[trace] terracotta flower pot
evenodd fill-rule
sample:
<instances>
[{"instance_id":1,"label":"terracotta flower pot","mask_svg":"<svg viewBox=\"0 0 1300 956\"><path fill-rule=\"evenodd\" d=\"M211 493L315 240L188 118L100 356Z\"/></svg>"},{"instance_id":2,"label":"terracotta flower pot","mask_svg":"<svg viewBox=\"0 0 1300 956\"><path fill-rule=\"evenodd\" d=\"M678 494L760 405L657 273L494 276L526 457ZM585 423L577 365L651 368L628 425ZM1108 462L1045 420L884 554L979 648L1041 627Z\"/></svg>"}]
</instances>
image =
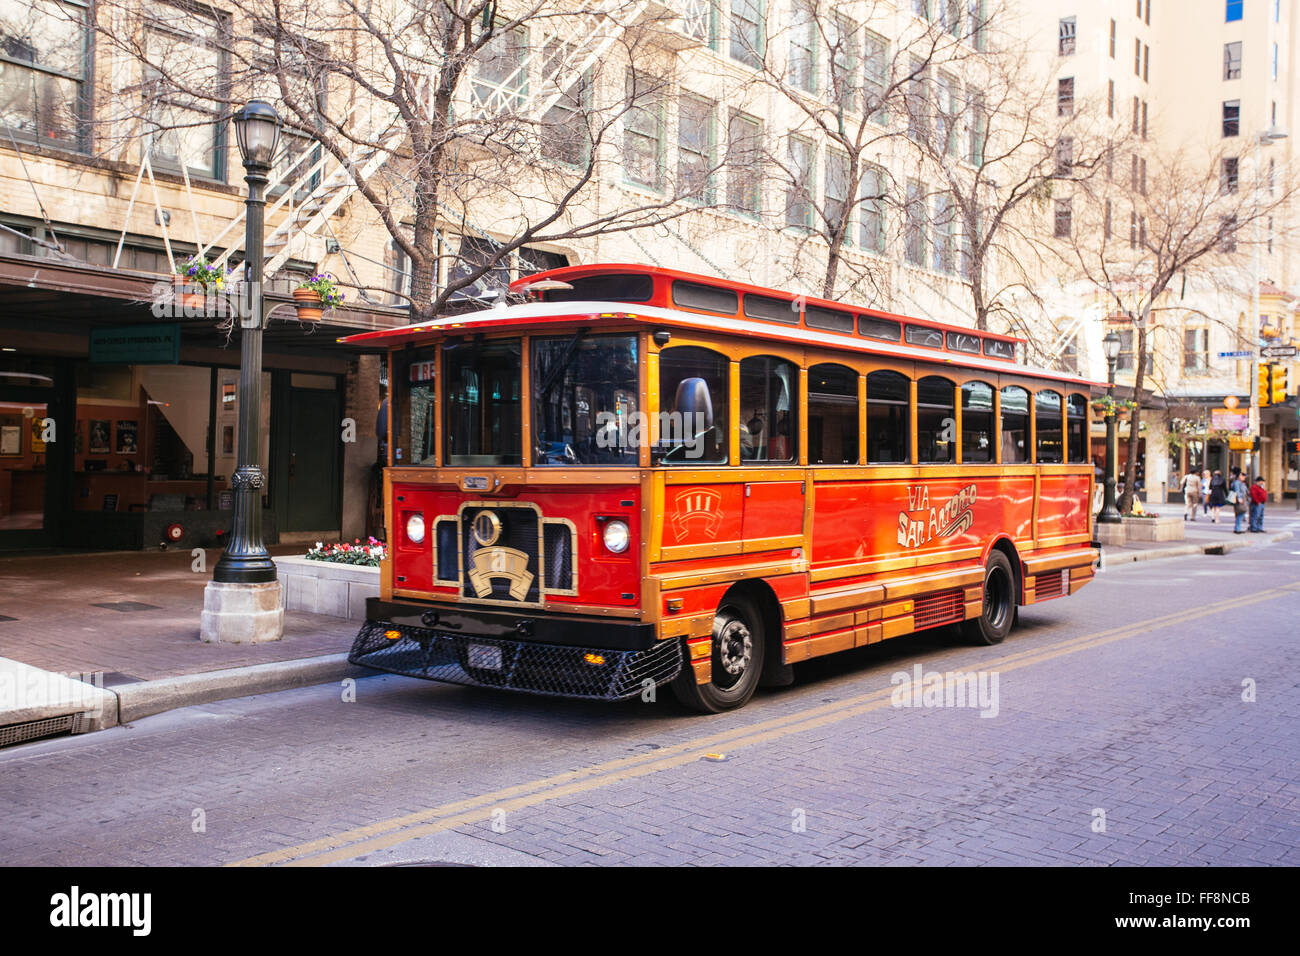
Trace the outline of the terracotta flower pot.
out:
<instances>
[{"instance_id":1,"label":"terracotta flower pot","mask_svg":"<svg viewBox=\"0 0 1300 956\"><path fill-rule=\"evenodd\" d=\"M176 304L182 309L189 311L197 311L202 312L205 308L205 293L202 287L187 283L185 276L174 276L174 296Z\"/></svg>"},{"instance_id":2,"label":"terracotta flower pot","mask_svg":"<svg viewBox=\"0 0 1300 956\"><path fill-rule=\"evenodd\" d=\"M298 318L303 321L318 321L322 318L321 298L318 292L309 288L296 288L292 293L296 303Z\"/></svg>"}]
</instances>

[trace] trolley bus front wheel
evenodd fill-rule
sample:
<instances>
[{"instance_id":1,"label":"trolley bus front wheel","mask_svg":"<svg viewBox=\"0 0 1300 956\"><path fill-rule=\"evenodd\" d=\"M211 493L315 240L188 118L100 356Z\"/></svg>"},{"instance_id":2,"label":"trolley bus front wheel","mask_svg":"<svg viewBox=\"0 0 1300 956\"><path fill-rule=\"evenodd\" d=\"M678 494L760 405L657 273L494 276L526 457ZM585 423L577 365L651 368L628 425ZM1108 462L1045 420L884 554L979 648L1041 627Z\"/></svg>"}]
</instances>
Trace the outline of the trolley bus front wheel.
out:
<instances>
[{"instance_id":1,"label":"trolley bus front wheel","mask_svg":"<svg viewBox=\"0 0 1300 956\"><path fill-rule=\"evenodd\" d=\"M962 622L962 631L967 640L978 645L994 645L1002 642L1012 628L1016 616L1015 579L1010 562L1003 552L995 550L991 553L986 565L981 613L978 617Z\"/></svg>"},{"instance_id":2,"label":"trolley bus front wheel","mask_svg":"<svg viewBox=\"0 0 1300 956\"><path fill-rule=\"evenodd\" d=\"M711 683L702 685L696 683L694 669L686 665L672 684L673 692L686 707L705 713L717 713L740 707L748 701L756 689L763 668L766 649L762 615L754 603L745 596L736 594L726 596L715 614L712 643Z\"/></svg>"}]
</instances>

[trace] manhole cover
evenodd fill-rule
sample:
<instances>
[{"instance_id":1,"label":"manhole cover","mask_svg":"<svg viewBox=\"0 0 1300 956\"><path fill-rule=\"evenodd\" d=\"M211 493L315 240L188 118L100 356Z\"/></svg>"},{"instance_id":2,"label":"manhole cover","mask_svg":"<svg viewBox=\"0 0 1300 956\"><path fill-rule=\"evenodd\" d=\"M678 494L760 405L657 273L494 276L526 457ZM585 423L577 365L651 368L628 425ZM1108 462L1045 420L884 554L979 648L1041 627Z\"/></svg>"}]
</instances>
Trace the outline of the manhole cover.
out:
<instances>
[{"instance_id":1,"label":"manhole cover","mask_svg":"<svg viewBox=\"0 0 1300 956\"><path fill-rule=\"evenodd\" d=\"M116 602L94 603L92 606L123 612L134 612L161 609L160 607L143 603L131 601L120 601Z\"/></svg>"}]
</instances>

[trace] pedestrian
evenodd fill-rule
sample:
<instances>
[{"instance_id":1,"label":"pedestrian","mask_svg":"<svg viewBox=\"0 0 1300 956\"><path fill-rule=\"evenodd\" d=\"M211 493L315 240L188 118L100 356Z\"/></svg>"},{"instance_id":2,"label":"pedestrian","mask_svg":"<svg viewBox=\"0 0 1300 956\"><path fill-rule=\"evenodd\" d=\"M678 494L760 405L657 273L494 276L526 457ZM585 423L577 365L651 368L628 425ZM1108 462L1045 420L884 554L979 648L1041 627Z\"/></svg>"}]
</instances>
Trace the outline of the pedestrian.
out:
<instances>
[{"instance_id":1,"label":"pedestrian","mask_svg":"<svg viewBox=\"0 0 1300 956\"><path fill-rule=\"evenodd\" d=\"M1232 481L1229 487L1228 500L1233 506L1235 518L1234 529L1235 534L1245 533L1245 522L1249 507L1249 489L1238 468L1234 468Z\"/></svg>"},{"instance_id":2,"label":"pedestrian","mask_svg":"<svg viewBox=\"0 0 1300 956\"><path fill-rule=\"evenodd\" d=\"M1209 515L1212 474L1207 468L1202 472L1201 477L1202 513Z\"/></svg>"},{"instance_id":3,"label":"pedestrian","mask_svg":"<svg viewBox=\"0 0 1300 956\"><path fill-rule=\"evenodd\" d=\"M1182 483L1185 503L1184 520L1196 521L1196 512L1201 502L1201 478L1194 470L1187 473Z\"/></svg>"},{"instance_id":4,"label":"pedestrian","mask_svg":"<svg viewBox=\"0 0 1300 956\"><path fill-rule=\"evenodd\" d=\"M1220 470L1215 470L1210 481L1209 504L1212 511L1212 522L1217 523L1221 509L1226 502L1227 490L1227 483Z\"/></svg>"},{"instance_id":5,"label":"pedestrian","mask_svg":"<svg viewBox=\"0 0 1300 956\"><path fill-rule=\"evenodd\" d=\"M1250 498L1250 512L1249 531L1262 534L1264 530L1262 526L1267 495L1263 476L1256 476L1254 483L1249 492Z\"/></svg>"}]
</instances>

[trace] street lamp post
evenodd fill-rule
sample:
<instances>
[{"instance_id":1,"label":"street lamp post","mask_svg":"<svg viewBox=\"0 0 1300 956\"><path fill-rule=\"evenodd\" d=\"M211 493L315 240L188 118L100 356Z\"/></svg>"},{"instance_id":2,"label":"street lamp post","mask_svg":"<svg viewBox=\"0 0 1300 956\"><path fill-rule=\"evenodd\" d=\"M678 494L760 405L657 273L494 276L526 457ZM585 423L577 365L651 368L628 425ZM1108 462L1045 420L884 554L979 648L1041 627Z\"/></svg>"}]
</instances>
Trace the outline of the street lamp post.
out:
<instances>
[{"instance_id":1,"label":"street lamp post","mask_svg":"<svg viewBox=\"0 0 1300 956\"><path fill-rule=\"evenodd\" d=\"M205 592L202 631L203 640L240 643L280 639L283 616L276 567L262 540L262 494L267 481L259 466L262 372L264 215L265 189L280 134L280 120L271 104L254 99L233 117L247 184L244 293L241 299L241 357L239 389L237 466L231 478L234 501L232 534Z\"/></svg>"},{"instance_id":2,"label":"street lamp post","mask_svg":"<svg viewBox=\"0 0 1300 956\"><path fill-rule=\"evenodd\" d=\"M1117 440L1116 415L1113 400L1116 364L1122 340L1116 331L1111 330L1103 338L1102 343L1108 369L1107 396L1110 400L1105 418L1106 428L1106 457L1103 507L1097 518L1098 523L1116 524L1121 522L1121 516L1116 506L1116 474Z\"/></svg>"}]
</instances>

